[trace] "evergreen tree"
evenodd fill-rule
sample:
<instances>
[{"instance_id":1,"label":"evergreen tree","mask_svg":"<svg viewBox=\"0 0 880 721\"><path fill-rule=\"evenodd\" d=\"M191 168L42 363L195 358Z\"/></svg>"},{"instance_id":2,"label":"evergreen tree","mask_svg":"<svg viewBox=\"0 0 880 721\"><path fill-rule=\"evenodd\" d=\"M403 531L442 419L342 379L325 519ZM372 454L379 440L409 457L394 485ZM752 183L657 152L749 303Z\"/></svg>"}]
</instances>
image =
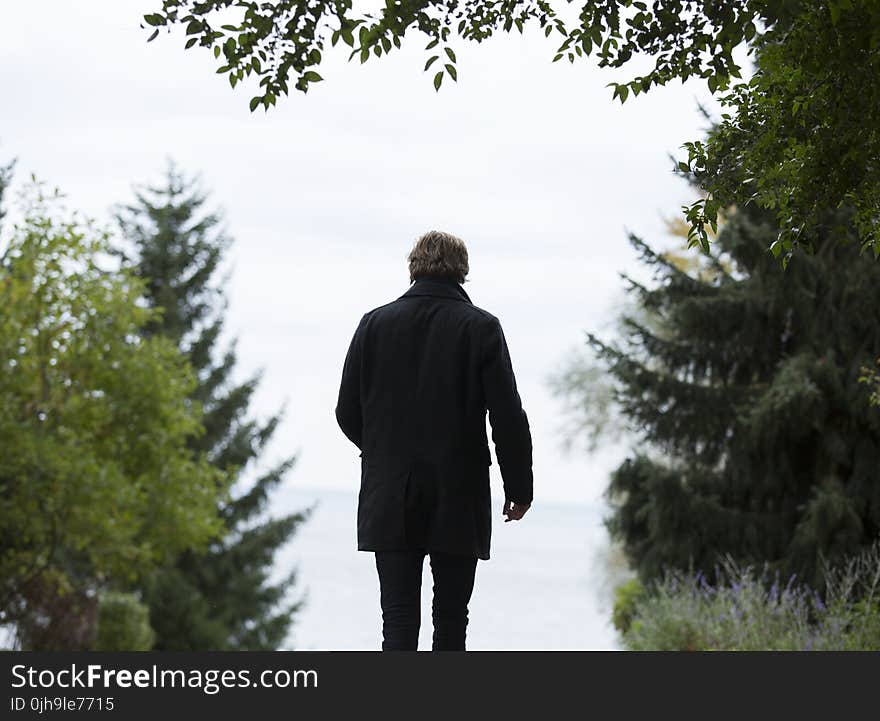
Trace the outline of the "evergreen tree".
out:
<instances>
[{"instance_id":1,"label":"evergreen tree","mask_svg":"<svg viewBox=\"0 0 880 721\"><path fill-rule=\"evenodd\" d=\"M295 532L307 511L267 520L263 513L272 490L281 482L296 460L289 457L240 491L243 473L256 461L281 421L280 411L263 424L247 417L249 403L259 381L259 374L238 385L230 379L236 363L235 340L215 359L226 303L222 288L212 282L231 240L220 228L220 216L205 210L206 195L171 166L162 186L135 190L135 203L119 208L116 216L125 238L133 245L134 265L147 284L149 303L164 309L161 318L151 329L176 341L198 373L200 383L191 400L203 405L205 433L193 441L193 451L204 451L215 466L238 477L231 500L221 501L220 512L225 524L225 536L205 553L183 553L173 566L153 575L141 588L150 609L151 624L156 633L156 650L269 650L278 648L286 637L301 602L287 599L296 579L295 571L274 585L269 579L275 553Z\"/></svg>"},{"instance_id":2,"label":"evergreen tree","mask_svg":"<svg viewBox=\"0 0 880 721\"><path fill-rule=\"evenodd\" d=\"M612 382L617 408L639 442L612 475L608 495L613 507L607 525L643 579L657 578L664 567L696 567L711 575L722 553L740 562L763 563L811 583L820 583L822 556L830 561L856 552L880 534L880 408L869 403L869 385L858 382L863 368L880 354L880 264L861 258L849 211L842 209L824 215L814 255L799 254L784 271L766 249L779 230L771 213L749 206L733 211L719 232L711 254L695 269L673 255L656 252L635 236L629 238L656 281L645 286L624 275L638 312L624 315L622 342L606 343L589 333L589 341Z\"/></svg>"}]
</instances>

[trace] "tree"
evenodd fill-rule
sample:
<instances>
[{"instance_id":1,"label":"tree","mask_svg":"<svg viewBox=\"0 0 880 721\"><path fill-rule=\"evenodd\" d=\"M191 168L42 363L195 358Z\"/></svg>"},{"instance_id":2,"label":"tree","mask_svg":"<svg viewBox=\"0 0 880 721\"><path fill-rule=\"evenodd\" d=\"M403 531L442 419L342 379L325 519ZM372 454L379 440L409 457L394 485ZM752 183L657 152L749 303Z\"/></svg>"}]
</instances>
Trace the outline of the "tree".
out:
<instances>
[{"instance_id":1,"label":"tree","mask_svg":"<svg viewBox=\"0 0 880 721\"><path fill-rule=\"evenodd\" d=\"M709 139L685 144L689 158L680 165L697 178L706 195L685 209L692 244L706 248L720 208L750 202L775 210L779 229L767 244L786 263L796 247L812 248L817 216L845 201L855 209L854 221L861 243L880 255L877 220L880 209L880 83L880 4L875 0L724 0L709 3L692 0L608 0L582 3L578 13L557 13L548 0L468 0L387 0L378 13L356 13L350 0L280 0L271 4L252 0L163 0L160 10L143 17L152 41L161 28L185 27L187 49L197 45L211 50L233 88L252 75L259 80L259 93L250 99L250 109L274 106L279 96L288 94L292 73L296 90L304 91L323 78L314 70L321 64L328 40L333 48L341 40L361 62L388 54L416 31L428 39L425 71L432 70L434 88L439 90L445 75L457 81L457 59L453 39L481 43L497 32L523 31L536 24L547 37L555 33L559 40L552 60L597 56L599 67L621 68L642 56L653 58L654 67L628 81L609 83L620 102L675 79L702 78L726 109ZM755 72L746 81L734 52L744 46L755 59Z\"/></svg>"},{"instance_id":2,"label":"tree","mask_svg":"<svg viewBox=\"0 0 880 721\"><path fill-rule=\"evenodd\" d=\"M125 269L108 268L109 237L86 222L61 214L55 198L36 185L29 188L22 222L14 227L0 257L0 552L0 624L14 626L18 647L37 649L88 648L94 639L98 592L119 578L131 582L184 549L202 547L222 528L214 504L228 486L224 475L188 447L187 441L201 431L199 406L189 400L196 378L176 347L164 338L146 336L143 330L154 314L142 305L143 283Z\"/></svg>"},{"instance_id":3,"label":"tree","mask_svg":"<svg viewBox=\"0 0 880 721\"><path fill-rule=\"evenodd\" d=\"M562 415L565 421L561 429L564 450L571 451L577 443L588 453L595 453L603 443L622 441L626 437L625 422L615 401L615 387L604 366L597 362L589 346L585 345L577 348L565 358L563 364L547 378L548 389L563 404ZM613 320L613 333L623 337L627 332L628 326L633 320L656 333L662 333L662 320L654 310L640 303L638 298L623 291L614 303L618 310ZM708 280L714 279L715 272L703 262L701 256L669 249L661 254L664 260L673 264L681 271ZM689 229L679 216L664 221L669 236L686 241ZM729 271L729 263L722 261L724 269ZM713 230L711 237L713 243L716 235Z\"/></svg>"},{"instance_id":4,"label":"tree","mask_svg":"<svg viewBox=\"0 0 880 721\"><path fill-rule=\"evenodd\" d=\"M149 622L149 610L134 594L111 591L104 594L98 606L98 620L94 646L94 650L103 651L147 651L152 649L155 634Z\"/></svg>"},{"instance_id":5,"label":"tree","mask_svg":"<svg viewBox=\"0 0 880 721\"><path fill-rule=\"evenodd\" d=\"M236 362L234 343L215 361L216 348L223 326L224 297L221 289L213 280L231 239L219 230L220 217L203 209L207 197L171 167L162 186L136 191L136 203L120 208L117 215L123 235L132 245L137 274L145 283L149 305L162 309L149 331L169 339L184 352L200 377L191 397L203 407L206 432L191 442L192 451L205 454L216 468L235 477L238 491L219 505L225 535L203 552L184 552L173 565L154 574L143 587L150 608L157 649L221 650L226 649L271 650L283 643L300 604L286 599L297 575L293 572L277 584L268 582L275 552L290 539L307 514L297 513L273 519L261 518L272 490L280 484L296 460L291 456L258 476L252 484L245 485L244 472L257 461L281 421L280 412L262 423L247 418L248 406L259 381L259 374L239 385L231 381Z\"/></svg>"},{"instance_id":6,"label":"tree","mask_svg":"<svg viewBox=\"0 0 880 721\"><path fill-rule=\"evenodd\" d=\"M607 493L613 509L606 524L644 580L658 578L666 567L686 569L692 564L709 575L723 553L742 563L769 563L783 574L795 573L808 583L820 582L820 557L833 560L858 551L880 534L880 408L868 402L869 388L859 381L863 365L880 354L880 326L873 308L880 299L880 266L860 260L850 208L829 210L818 232L815 255L798 255L785 272L765 250L768 238L778 231L771 214L754 206L734 209L699 267L683 267L679 259L655 251L634 235L629 238L656 280L643 285L625 275L637 312L623 315L621 339L606 342L588 333L590 345L611 384L615 406L635 442L628 457L613 473ZM850 242L840 243L831 231L841 226L850 227Z\"/></svg>"}]
</instances>

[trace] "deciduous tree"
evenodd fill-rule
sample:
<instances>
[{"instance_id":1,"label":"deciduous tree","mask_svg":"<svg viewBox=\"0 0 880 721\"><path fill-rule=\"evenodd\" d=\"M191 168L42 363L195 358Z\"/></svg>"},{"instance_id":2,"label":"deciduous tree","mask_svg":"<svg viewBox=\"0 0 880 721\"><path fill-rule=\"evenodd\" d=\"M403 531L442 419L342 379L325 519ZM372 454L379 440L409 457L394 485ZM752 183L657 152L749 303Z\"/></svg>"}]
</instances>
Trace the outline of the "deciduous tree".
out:
<instances>
[{"instance_id":1,"label":"deciduous tree","mask_svg":"<svg viewBox=\"0 0 880 721\"><path fill-rule=\"evenodd\" d=\"M700 77L725 109L710 138L686 143L687 158L679 161L699 182L706 194L684 210L690 226L690 242L706 249L720 208L752 202L775 211L778 232L768 238L768 247L786 263L796 247L812 248L819 215L845 202L855 210L853 221L860 242L880 256L877 221L880 210L880 5L877 0L661 0L599 0L557 10L549 0L385 0L376 12L359 12L351 0L279 0L270 4L256 0L165 0L143 19L153 39L161 28L182 27L188 48L198 46L211 51L233 87L251 76L259 79L259 92L250 99L251 109L271 106L292 87L303 92L323 78L317 71L328 49L341 42L360 63L389 54L417 35L426 40L426 66L438 91L445 77L458 78L456 48L464 42L481 43L499 32L537 30L549 38L548 60L596 58L600 67L625 68L638 58L654 61L645 73L611 85L621 102L671 81ZM754 72L745 80L738 47L754 55Z\"/></svg>"}]
</instances>

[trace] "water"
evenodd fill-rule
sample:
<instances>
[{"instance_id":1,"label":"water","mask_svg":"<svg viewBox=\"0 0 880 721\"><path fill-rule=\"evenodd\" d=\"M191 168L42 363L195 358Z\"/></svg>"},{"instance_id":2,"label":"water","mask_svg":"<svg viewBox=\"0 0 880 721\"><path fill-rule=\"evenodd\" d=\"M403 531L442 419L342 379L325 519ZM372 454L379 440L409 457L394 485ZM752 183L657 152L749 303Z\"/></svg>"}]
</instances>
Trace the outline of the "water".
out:
<instances>
[{"instance_id":1,"label":"water","mask_svg":"<svg viewBox=\"0 0 880 721\"><path fill-rule=\"evenodd\" d=\"M468 646L470 650L532 650L615 649L619 648L611 623L604 571L600 553L607 540L601 524L602 507L578 504L535 505L521 522L503 523L497 498L493 522L492 559L478 562L474 592L469 609ZM300 650L374 650L381 647L379 590L373 554L356 550L355 520L357 497L353 491L299 489L287 497L298 509L318 503L310 519L278 557L278 570L286 572L295 565L300 573L296 592L305 595L306 605L298 617L287 646ZM423 609L419 650L430 649L431 626L430 615L431 586L430 567L426 558L422 589Z\"/></svg>"}]
</instances>

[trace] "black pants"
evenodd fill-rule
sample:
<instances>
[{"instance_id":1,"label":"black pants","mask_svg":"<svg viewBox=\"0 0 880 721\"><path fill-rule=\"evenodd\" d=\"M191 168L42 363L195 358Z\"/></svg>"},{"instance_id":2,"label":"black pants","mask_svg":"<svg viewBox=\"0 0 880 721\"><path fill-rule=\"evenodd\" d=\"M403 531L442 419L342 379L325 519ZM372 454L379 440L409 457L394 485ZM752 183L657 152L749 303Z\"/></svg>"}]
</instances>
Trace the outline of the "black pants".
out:
<instances>
[{"instance_id":1,"label":"black pants","mask_svg":"<svg viewBox=\"0 0 880 721\"><path fill-rule=\"evenodd\" d=\"M382 650L417 650L420 625L422 571L425 551L375 551L376 565L379 577L383 627L383 639ZM453 650L464 651L469 602L473 589L477 558L436 552L431 552L430 559L434 586L432 610L433 622L433 651Z\"/></svg>"}]
</instances>

